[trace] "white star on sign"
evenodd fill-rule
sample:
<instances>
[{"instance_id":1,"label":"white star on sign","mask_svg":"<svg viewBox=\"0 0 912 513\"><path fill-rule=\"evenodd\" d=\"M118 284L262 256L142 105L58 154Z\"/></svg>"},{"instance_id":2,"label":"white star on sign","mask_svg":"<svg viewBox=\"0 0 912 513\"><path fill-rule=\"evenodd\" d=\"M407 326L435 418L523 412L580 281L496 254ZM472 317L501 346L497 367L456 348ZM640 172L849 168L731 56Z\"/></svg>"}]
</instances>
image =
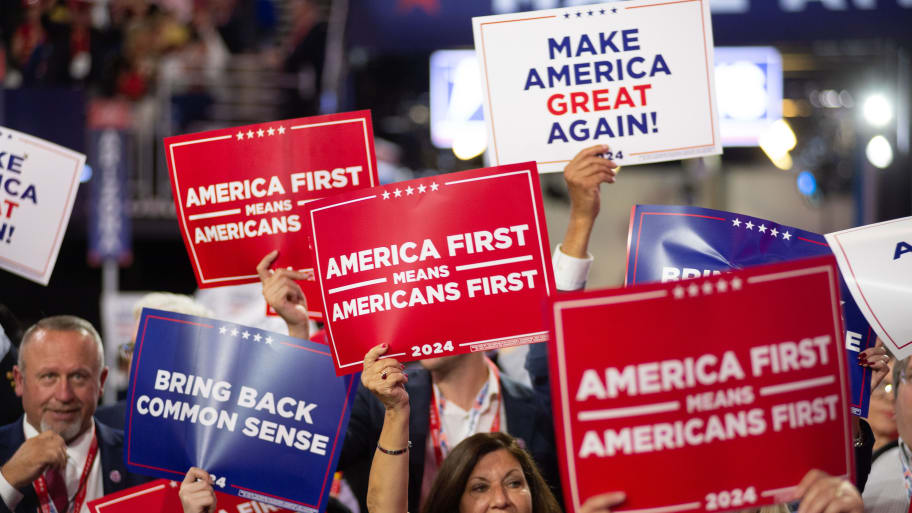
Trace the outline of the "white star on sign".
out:
<instances>
[{"instance_id":1,"label":"white star on sign","mask_svg":"<svg viewBox=\"0 0 912 513\"><path fill-rule=\"evenodd\" d=\"M754 224L750 221L749 220L745 226L748 230L752 230L754 225L752 225Z\"/></svg>"},{"instance_id":2,"label":"white star on sign","mask_svg":"<svg viewBox=\"0 0 912 513\"><path fill-rule=\"evenodd\" d=\"M384 191L382 194L383 199L389 199L390 195L391 194L387 191Z\"/></svg>"},{"instance_id":3,"label":"white star on sign","mask_svg":"<svg viewBox=\"0 0 912 513\"><path fill-rule=\"evenodd\" d=\"M220 326L219 333L222 334L226 334L227 330L227 328L223 326L221 328Z\"/></svg>"},{"instance_id":4,"label":"white star on sign","mask_svg":"<svg viewBox=\"0 0 912 513\"><path fill-rule=\"evenodd\" d=\"M401 192L403 192L399 189L397 188L392 192L394 192L394 196L398 198L399 197L401 197Z\"/></svg>"},{"instance_id":5,"label":"white star on sign","mask_svg":"<svg viewBox=\"0 0 912 513\"><path fill-rule=\"evenodd\" d=\"M240 132L240 131L235 135L237 136L237 140L242 140L244 136L243 132Z\"/></svg>"},{"instance_id":6,"label":"white star on sign","mask_svg":"<svg viewBox=\"0 0 912 513\"><path fill-rule=\"evenodd\" d=\"M254 335L254 341L259 342L263 337L259 334L258 333Z\"/></svg>"},{"instance_id":7,"label":"white star on sign","mask_svg":"<svg viewBox=\"0 0 912 513\"><path fill-rule=\"evenodd\" d=\"M711 294L713 291L713 287L711 283L707 281L702 286L702 290L704 294Z\"/></svg>"},{"instance_id":8,"label":"white star on sign","mask_svg":"<svg viewBox=\"0 0 912 513\"><path fill-rule=\"evenodd\" d=\"M280 126L277 131L278 131L279 135L284 134L285 130L285 128L284 126Z\"/></svg>"},{"instance_id":9,"label":"white star on sign","mask_svg":"<svg viewBox=\"0 0 912 513\"><path fill-rule=\"evenodd\" d=\"M425 193L427 188L427 187L423 185L419 185L418 188L418 192L421 193Z\"/></svg>"},{"instance_id":10,"label":"white star on sign","mask_svg":"<svg viewBox=\"0 0 912 513\"><path fill-rule=\"evenodd\" d=\"M720 292L726 292L728 287L728 283L725 280L721 279L716 283L717 290Z\"/></svg>"},{"instance_id":11,"label":"white star on sign","mask_svg":"<svg viewBox=\"0 0 912 513\"><path fill-rule=\"evenodd\" d=\"M430 187L432 191L437 191L439 187L439 185L434 182L432 183L431 183Z\"/></svg>"},{"instance_id":12,"label":"white star on sign","mask_svg":"<svg viewBox=\"0 0 912 513\"><path fill-rule=\"evenodd\" d=\"M414 191L414 189L410 186L409 185L406 189L406 195L412 195Z\"/></svg>"},{"instance_id":13,"label":"white star on sign","mask_svg":"<svg viewBox=\"0 0 912 513\"><path fill-rule=\"evenodd\" d=\"M775 228L773 228L770 233L771 236L778 238L778 233L779 233L777 229Z\"/></svg>"},{"instance_id":14,"label":"white star on sign","mask_svg":"<svg viewBox=\"0 0 912 513\"><path fill-rule=\"evenodd\" d=\"M252 138L254 136L254 132L249 130L247 133L247 138Z\"/></svg>"},{"instance_id":15,"label":"white star on sign","mask_svg":"<svg viewBox=\"0 0 912 513\"><path fill-rule=\"evenodd\" d=\"M783 233L783 238L786 240L790 240L790 239L792 235L787 231Z\"/></svg>"},{"instance_id":16,"label":"white star on sign","mask_svg":"<svg viewBox=\"0 0 912 513\"><path fill-rule=\"evenodd\" d=\"M740 227L741 223L741 221L740 220L736 218L737 219L732 220L732 225L736 227Z\"/></svg>"},{"instance_id":17,"label":"white star on sign","mask_svg":"<svg viewBox=\"0 0 912 513\"><path fill-rule=\"evenodd\" d=\"M250 333L248 331L244 331L242 335L243 340L244 339L248 339L250 337Z\"/></svg>"},{"instance_id":18,"label":"white star on sign","mask_svg":"<svg viewBox=\"0 0 912 513\"><path fill-rule=\"evenodd\" d=\"M236 329L232 329L231 331L231 335L236 337L238 335L239 331Z\"/></svg>"},{"instance_id":19,"label":"white star on sign","mask_svg":"<svg viewBox=\"0 0 912 513\"><path fill-rule=\"evenodd\" d=\"M178 485L178 483L174 481L170 481L169 484L170 487L172 488L176 488Z\"/></svg>"},{"instance_id":20,"label":"white star on sign","mask_svg":"<svg viewBox=\"0 0 912 513\"><path fill-rule=\"evenodd\" d=\"M742 287L742 281L740 278L736 277L732 279L731 284L733 290L740 290Z\"/></svg>"},{"instance_id":21,"label":"white star on sign","mask_svg":"<svg viewBox=\"0 0 912 513\"><path fill-rule=\"evenodd\" d=\"M673 289L673 294L676 299L679 299L683 297L685 293L683 288L680 284Z\"/></svg>"},{"instance_id":22,"label":"white star on sign","mask_svg":"<svg viewBox=\"0 0 912 513\"><path fill-rule=\"evenodd\" d=\"M699 287L695 284L692 283L688 288L688 294L692 297L697 296L699 292Z\"/></svg>"},{"instance_id":23,"label":"white star on sign","mask_svg":"<svg viewBox=\"0 0 912 513\"><path fill-rule=\"evenodd\" d=\"M271 127L267 130L267 134L270 136L274 135L275 133L275 129Z\"/></svg>"},{"instance_id":24,"label":"white star on sign","mask_svg":"<svg viewBox=\"0 0 912 513\"><path fill-rule=\"evenodd\" d=\"M271 337L267 337L266 336L265 341L267 345L271 345L273 340Z\"/></svg>"},{"instance_id":25,"label":"white star on sign","mask_svg":"<svg viewBox=\"0 0 912 513\"><path fill-rule=\"evenodd\" d=\"M259 137L263 137L264 133L264 131L263 129L259 129L257 132L257 136Z\"/></svg>"}]
</instances>

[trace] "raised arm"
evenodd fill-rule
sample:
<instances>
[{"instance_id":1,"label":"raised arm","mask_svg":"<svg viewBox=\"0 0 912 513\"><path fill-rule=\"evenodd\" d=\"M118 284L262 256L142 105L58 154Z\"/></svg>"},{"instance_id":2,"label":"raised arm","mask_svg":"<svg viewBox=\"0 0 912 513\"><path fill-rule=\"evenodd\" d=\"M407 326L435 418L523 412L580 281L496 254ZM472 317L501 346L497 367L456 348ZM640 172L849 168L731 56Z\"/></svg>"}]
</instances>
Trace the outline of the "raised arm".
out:
<instances>
[{"instance_id":1,"label":"raised arm","mask_svg":"<svg viewBox=\"0 0 912 513\"><path fill-rule=\"evenodd\" d=\"M305 297L301 288L295 280L311 279L310 274L287 269L271 270L271 266L279 254L278 250L274 250L265 256L257 265L256 270L262 284L262 293L267 302L282 318L286 323L290 335L297 338L307 339L309 335L309 322Z\"/></svg>"},{"instance_id":2,"label":"raised arm","mask_svg":"<svg viewBox=\"0 0 912 513\"><path fill-rule=\"evenodd\" d=\"M365 355L363 372L361 377L362 385L376 395L385 407L384 421L378 444L373 457L368 484L367 505L370 513L405 513L408 507L409 459L409 416L410 412L409 397L405 388L408 378L399 362L392 358L379 358L389 349L386 343L373 348Z\"/></svg>"}]
</instances>

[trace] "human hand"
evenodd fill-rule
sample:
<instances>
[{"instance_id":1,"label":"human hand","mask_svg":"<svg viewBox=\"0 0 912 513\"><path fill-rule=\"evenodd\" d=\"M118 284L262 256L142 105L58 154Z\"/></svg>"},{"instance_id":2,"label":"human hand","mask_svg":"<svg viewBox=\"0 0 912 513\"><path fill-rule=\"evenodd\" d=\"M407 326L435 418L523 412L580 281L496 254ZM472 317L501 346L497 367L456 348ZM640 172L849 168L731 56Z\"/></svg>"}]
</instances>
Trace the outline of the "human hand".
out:
<instances>
[{"instance_id":1,"label":"human hand","mask_svg":"<svg viewBox=\"0 0 912 513\"><path fill-rule=\"evenodd\" d=\"M9 484L18 490L30 484L47 470L51 468L55 468L61 471L65 470L67 458L66 451L66 444L63 438L54 431L49 430L41 433L37 436L27 439L4 465L0 471Z\"/></svg>"},{"instance_id":2,"label":"human hand","mask_svg":"<svg viewBox=\"0 0 912 513\"><path fill-rule=\"evenodd\" d=\"M383 404L388 412L406 410L409 406L409 397L404 385L408 382L408 378L404 371L404 367L394 358L380 358L389 348L389 344L382 344L372 348L364 357L364 366L361 378L362 385L372 392Z\"/></svg>"},{"instance_id":3,"label":"human hand","mask_svg":"<svg viewBox=\"0 0 912 513\"><path fill-rule=\"evenodd\" d=\"M863 513L864 509L861 495L852 483L845 479L831 476L820 470L812 469L805 476L796 489L796 496L800 501L798 513Z\"/></svg>"},{"instance_id":4,"label":"human hand","mask_svg":"<svg viewBox=\"0 0 912 513\"><path fill-rule=\"evenodd\" d=\"M182 482L179 491L179 495L184 513L215 513L217 500L212 484L212 479L209 473L197 467L191 467Z\"/></svg>"},{"instance_id":5,"label":"human hand","mask_svg":"<svg viewBox=\"0 0 912 513\"><path fill-rule=\"evenodd\" d=\"M564 178L567 184L571 203L571 219L594 221L600 210L600 183L614 183L618 168L618 164L599 155L610 150L607 145L596 145L580 151L567 165L564 170Z\"/></svg>"},{"instance_id":6,"label":"human hand","mask_svg":"<svg viewBox=\"0 0 912 513\"><path fill-rule=\"evenodd\" d=\"M888 351L879 337L878 337L874 346L863 351L858 354L858 361L859 365L872 369L871 390L876 389L891 370L890 363L892 356Z\"/></svg>"},{"instance_id":7,"label":"human hand","mask_svg":"<svg viewBox=\"0 0 912 513\"><path fill-rule=\"evenodd\" d=\"M300 286L295 280L313 280L313 274L285 269L271 270L270 266L274 263L279 254L278 250L274 250L265 256L256 267L257 272L262 284L262 293L267 302L283 319L287 325L291 336L305 339L309 337L309 318L307 312L306 299Z\"/></svg>"},{"instance_id":8,"label":"human hand","mask_svg":"<svg viewBox=\"0 0 912 513\"><path fill-rule=\"evenodd\" d=\"M580 513L610 513L612 507L622 504L626 499L626 494L623 492L610 492L589 497L580 508Z\"/></svg>"}]
</instances>

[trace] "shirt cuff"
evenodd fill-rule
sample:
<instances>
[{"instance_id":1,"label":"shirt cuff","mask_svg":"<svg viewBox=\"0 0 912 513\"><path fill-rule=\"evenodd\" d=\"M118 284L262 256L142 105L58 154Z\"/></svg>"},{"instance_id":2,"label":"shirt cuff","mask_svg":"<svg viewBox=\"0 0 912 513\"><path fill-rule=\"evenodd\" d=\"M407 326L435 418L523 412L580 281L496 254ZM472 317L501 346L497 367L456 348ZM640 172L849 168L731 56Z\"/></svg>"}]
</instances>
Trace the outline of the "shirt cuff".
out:
<instances>
[{"instance_id":1,"label":"shirt cuff","mask_svg":"<svg viewBox=\"0 0 912 513\"><path fill-rule=\"evenodd\" d=\"M25 496L11 485L0 472L0 496L7 507L10 511L14 511L23 498Z\"/></svg>"},{"instance_id":2,"label":"shirt cuff","mask_svg":"<svg viewBox=\"0 0 912 513\"><path fill-rule=\"evenodd\" d=\"M562 252L561 248L561 244L557 244L552 257L552 261L556 285L557 289L565 291L580 290L584 288L586 283L591 265L594 259L592 255L587 252L587 258L578 258L570 256Z\"/></svg>"}]
</instances>

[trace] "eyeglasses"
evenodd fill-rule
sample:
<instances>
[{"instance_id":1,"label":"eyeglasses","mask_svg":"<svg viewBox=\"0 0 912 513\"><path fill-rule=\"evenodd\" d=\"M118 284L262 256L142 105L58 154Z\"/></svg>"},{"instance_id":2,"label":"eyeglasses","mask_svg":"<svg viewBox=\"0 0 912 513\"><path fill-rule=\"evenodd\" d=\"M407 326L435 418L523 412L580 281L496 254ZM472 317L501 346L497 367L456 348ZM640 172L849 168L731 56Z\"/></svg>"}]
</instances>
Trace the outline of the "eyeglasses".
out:
<instances>
[{"instance_id":1,"label":"eyeglasses","mask_svg":"<svg viewBox=\"0 0 912 513\"><path fill-rule=\"evenodd\" d=\"M892 400L892 395L894 387L892 383L881 383L878 387L873 390L872 389L871 398L886 399Z\"/></svg>"}]
</instances>

